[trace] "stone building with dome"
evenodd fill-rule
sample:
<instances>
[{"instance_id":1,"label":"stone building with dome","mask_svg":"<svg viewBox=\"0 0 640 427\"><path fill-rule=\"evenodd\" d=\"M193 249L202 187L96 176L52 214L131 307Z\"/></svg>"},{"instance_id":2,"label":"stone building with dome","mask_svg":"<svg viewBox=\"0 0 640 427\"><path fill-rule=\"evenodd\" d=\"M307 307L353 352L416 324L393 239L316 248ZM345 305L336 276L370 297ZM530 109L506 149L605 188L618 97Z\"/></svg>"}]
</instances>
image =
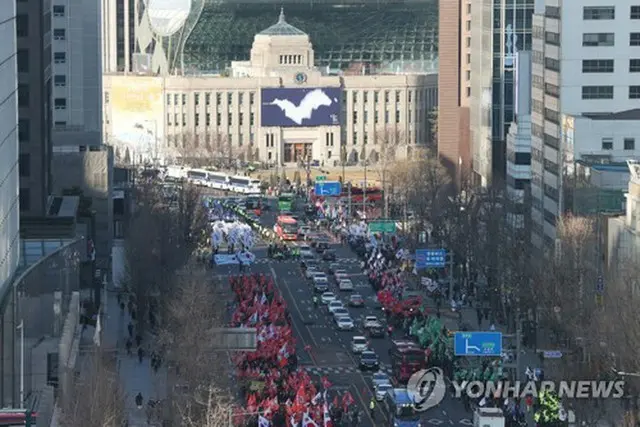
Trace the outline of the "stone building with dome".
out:
<instances>
[{"instance_id":1,"label":"stone building with dome","mask_svg":"<svg viewBox=\"0 0 640 427\"><path fill-rule=\"evenodd\" d=\"M327 166L339 166L345 157L348 164L360 164L364 157L374 163L393 146L393 155L400 157L411 156L417 145L429 143L429 115L437 106L437 73L413 69L405 64L394 69L382 69L356 62L347 70L333 70L315 65L313 42L308 34L288 22L282 9L275 24L255 34L248 61L232 61L228 70L214 74L200 73L179 75L105 74L103 79L105 101L104 112L105 140L121 153L126 149L140 161L195 156L198 151L210 156L285 165L311 160Z\"/></svg>"}]
</instances>

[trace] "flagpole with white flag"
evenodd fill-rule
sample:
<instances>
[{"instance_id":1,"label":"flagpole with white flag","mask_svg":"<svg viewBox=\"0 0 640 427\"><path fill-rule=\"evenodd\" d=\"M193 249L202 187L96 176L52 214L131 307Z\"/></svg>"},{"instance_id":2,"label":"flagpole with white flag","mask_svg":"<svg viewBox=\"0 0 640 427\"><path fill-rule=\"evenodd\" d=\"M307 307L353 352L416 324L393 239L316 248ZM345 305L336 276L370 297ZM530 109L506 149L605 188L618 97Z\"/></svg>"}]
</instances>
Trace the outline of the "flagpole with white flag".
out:
<instances>
[{"instance_id":1,"label":"flagpole with white flag","mask_svg":"<svg viewBox=\"0 0 640 427\"><path fill-rule=\"evenodd\" d=\"M94 344L99 347L101 344L101 334L102 330L101 325L101 315L100 312L97 316L96 324L93 339Z\"/></svg>"}]
</instances>

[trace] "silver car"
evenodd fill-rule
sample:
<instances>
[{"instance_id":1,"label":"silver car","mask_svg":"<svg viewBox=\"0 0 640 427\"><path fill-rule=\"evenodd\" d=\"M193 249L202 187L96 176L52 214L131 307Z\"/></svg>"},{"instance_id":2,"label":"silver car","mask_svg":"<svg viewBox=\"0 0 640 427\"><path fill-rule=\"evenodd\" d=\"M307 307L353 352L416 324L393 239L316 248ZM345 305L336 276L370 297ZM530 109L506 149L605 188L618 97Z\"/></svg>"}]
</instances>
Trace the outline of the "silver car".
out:
<instances>
[{"instance_id":1,"label":"silver car","mask_svg":"<svg viewBox=\"0 0 640 427\"><path fill-rule=\"evenodd\" d=\"M344 331L350 331L354 329L355 327L353 320L349 317L347 316L343 316L345 317L341 317L336 320L337 326L338 329Z\"/></svg>"},{"instance_id":2,"label":"silver car","mask_svg":"<svg viewBox=\"0 0 640 427\"><path fill-rule=\"evenodd\" d=\"M383 383L376 385L374 389L376 400L379 401L383 401L388 390L390 390L394 387L389 383Z\"/></svg>"}]
</instances>

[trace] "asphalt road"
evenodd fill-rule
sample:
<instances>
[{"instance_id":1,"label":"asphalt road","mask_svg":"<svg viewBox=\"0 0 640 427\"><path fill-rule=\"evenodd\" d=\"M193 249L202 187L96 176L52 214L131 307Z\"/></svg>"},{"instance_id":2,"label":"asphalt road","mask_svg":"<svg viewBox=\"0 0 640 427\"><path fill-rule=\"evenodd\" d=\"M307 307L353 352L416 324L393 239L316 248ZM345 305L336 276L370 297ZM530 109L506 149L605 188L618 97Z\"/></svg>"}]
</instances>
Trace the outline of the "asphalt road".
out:
<instances>
[{"instance_id":1,"label":"asphalt road","mask_svg":"<svg viewBox=\"0 0 640 427\"><path fill-rule=\"evenodd\" d=\"M360 406L363 417L362 427L392 425L384 412L379 408L373 418L369 415L368 405L373 392L370 373L361 373L358 367L358 356L351 353L350 345L353 335L363 335L362 327L364 316L375 315L383 318L382 312L374 306L375 293L360 269L360 262L349 247L337 242L331 245L336 254L338 263L346 270L355 286L355 293L361 294L365 300L365 308L349 308L350 313L356 324L356 330L349 332L336 330L331 317L323 307L314 308L312 301L313 291L308 280L303 275L298 261L272 261L267 258L265 245L259 245L253 250L256 257L256 263L250 267L251 271L274 275L280 290L291 312L294 324L294 332L297 338L297 352L301 369L305 369L313 376L327 376L333 388L341 394L348 390ZM465 410L461 402L448 396L440 405L423 413L423 425L472 426L472 415ZM370 339L372 349L379 355L382 370L390 373L390 360L388 353L390 346L389 337ZM274 225L277 212L275 201L271 200L272 209L264 213L261 219L263 225L270 227ZM340 297L347 307L349 292L338 292L336 283L331 282L330 290ZM311 348L310 352L304 351L307 346Z\"/></svg>"}]
</instances>

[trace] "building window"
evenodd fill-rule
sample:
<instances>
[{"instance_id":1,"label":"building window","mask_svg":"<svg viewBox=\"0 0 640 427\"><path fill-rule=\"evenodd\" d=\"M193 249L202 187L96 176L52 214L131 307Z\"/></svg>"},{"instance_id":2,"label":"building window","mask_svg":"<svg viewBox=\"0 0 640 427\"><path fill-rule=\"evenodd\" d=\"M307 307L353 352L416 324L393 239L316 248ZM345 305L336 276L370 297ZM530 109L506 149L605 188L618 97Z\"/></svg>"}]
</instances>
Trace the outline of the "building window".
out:
<instances>
[{"instance_id":1,"label":"building window","mask_svg":"<svg viewBox=\"0 0 640 427\"><path fill-rule=\"evenodd\" d=\"M28 72L29 70L29 51L26 49L18 49L17 54L17 64L18 72Z\"/></svg>"},{"instance_id":2,"label":"building window","mask_svg":"<svg viewBox=\"0 0 640 427\"><path fill-rule=\"evenodd\" d=\"M545 39L546 43L557 46L561 45L560 44L560 37L559 33L547 31L545 33Z\"/></svg>"},{"instance_id":3,"label":"building window","mask_svg":"<svg viewBox=\"0 0 640 427\"><path fill-rule=\"evenodd\" d=\"M66 62L66 52L54 52L54 63L57 64L65 64Z\"/></svg>"},{"instance_id":4,"label":"building window","mask_svg":"<svg viewBox=\"0 0 640 427\"><path fill-rule=\"evenodd\" d=\"M29 86L26 84L19 84L18 87L18 106L21 107L28 107L29 105L29 99L30 95Z\"/></svg>"},{"instance_id":5,"label":"building window","mask_svg":"<svg viewBox=\"0 0 640 427\"><path fill-rule=\"evenodd\" d=\"M216 93L216 105L221 105L221 95L220 93Z\"/></svg>"},{"instance_id":6,"label":"building window","mask_svg":"<svg viewBox=\"0 0 640 427\"><path fill-rule=\"evenodd\" d=\"M167 105L171 105L171 94L167 94L166 97L166 103Z\"/></svg>"},{"instance_id":7,"label":"building window","mask_svg":"<svg viewBox=\"0 0 640 427\"><path fill-rule=\"evenodd\" d=\"M630 19L635 20L640 20L640 5L632 5L630 8Z\"/></svg>"},{"instance_id":8,"label":"building window","mask_svg":"<svg viewBox=\"0 0 640 427\"><path fill-rule=\"evenodd\" d=\"M181 99L182 101L182 105L186 105L187 103L187 96L186 94L182 94Z\"/></svg>"},{"instance_id":9,"label":"building window","mask_svg":"<svg viewBox=\"0 0 640 427\"><path fill-rule=\"evenodd\" d=\"M558 124L559 124L559 113L556 111L546 108L544 110L544 115L545 119L553 123Z\"/></svg>"},{"instance_id":10,"label":"building window","mask_svg":"<svg viewBox=\"0 0 640 427\"><path fill-rule=\"evenodd\" d=\"M376 105L379 101L379 93L380 92L376 91L374 93L374 102Z\"/></svg>"},{"instance_id":11,"label":"building window","mask_svg":"<svg viewBox=\"0 0 640 427\"><path fill-rule=\"evenodd\" d=\"M592 7L585 6L583 9L583 20L611 20L615 19L615 7L611 6L598 6Z\"/></svg>"},{"instance_id":12,"label":"building window","mask_svg":"<svg viewBox=\"0 0 640 427\"><path fill-rule=\"evenodd\" d=\"M640 46L640 32L636 32L634 33L630 33L630 46Z\"/></svg>"},{"instance_id":13,"label":"building window","mask_svg":"<svg viewBox=\"0 0 640 427\"><path fill-rule=\"evenodd\" d=\"M211 124L211 115L210 113L206 113L205 118L205 126L209 127Z\"/></svg>"},{"instance_id":14,"label":"building window","mask_svg":"<svg viewBox=\"0 0 640 427\"><path fill-rule=\"evenodd\" d=\"M233 117L232 113L228 113L228 126L232 126L233 122L232 117L233 119Z\"/></svg>"},{"instance_id":15,"label":"building window","mask_svg":"<svg viewBox=\"0 0 640 427\"><path fill-rule=\"evenodd\" d=\"M187 116L184 112L182 115L182 126L186 126L187 124Z\"/></svg>"},{"instance_id":16,"label":"building window","mask_svg":"<svg viewBox=\"0 0 640 427\"><path fill-rule=\"evenodd\" d=\"M174 126L179 126L179 123L178 114L174 114Z\"/></svg>"},{"instance_id":17,"label":"building window","mask_svg":"<svg viewBox=\"0 0 640 427\"><path fill-rule=\"evenodd\" d=\"M54 40L59 40L61 41L66 40L66 29L54 29L53 32L53 36Z\"/></svg>"},{"instance_id":18,"label":"building window","mask_svg":"<svg viewBox=\"0 0 640 427\"><path fill-rule=\"evenodd\" d=\"M544 83L544 88L545 94L555 97L559 97L559 90L558 86L548 83Z\"/></svg>"},{"instance_id":19,"label":"building window","mask_svg":"<svg viewBox=\"0 0 640 427\"><path fill-rule=\"evenodd\" d=\"M221 126L221 113L217 113L216 118L216 126Z\"/></svg>"},{"instance_id":20,"label":"building window","mask_svg":"<svg viewBox=\"0 0 640 427\"><path fill-rule=\"evenodd\" d=\"M255 94L254 92L250 92L249 97L249 101L250 105L254 105L255 99Z\"/></svg>"},{"instance_id":21,"label":"building window","mask_svg":"<svg viewBox=\"0 0 640 427\"><path fill-rule=\"evenodd\" d=\"M199 113L195 113L194 118L194 124L197 128L200 124L200 115Z\"/></svg>"},{"instance_id":22,"label":"building window","mask_svg":"<svg viewBox=\"0 0 640 427\"><path fill-rule=\"evenodd\" d=\"M367 145L368 143L368 134L365 130L363 137L363 145Z\"/></svg>"},{"instance_id":23,"label":"building window","mask_svg":"<svg viewBox=\"0 0 640 427\"><path fill-rule=\"evenodd\" d=\"M211 98L211 94L209 93L205 93L205 105L210 105Z\"/></svg>"},{"instance_id":24,"label":"building window","mask_svg":"<svg viewBox=\"0 0 640 427\"><path fill-rule=\"evenodd\" d=\"M174 94L174 105L179 105L179 94Z\"/></svg>"},{"instance_id":25,"label":"building window","mask_svg":"<svg viewBox=\"0 0 640 427\"><path fill-rule=\"evenodd\" d=\"M582 86L582 99L613 99L614 91L614 86Z\"/></svg>"},{"instance_id":26,"label":"building window","mask_svg":"<svg viewBox=\"0 0 640 427\"><path fill-rule=\"evenodd\" d=\"M167 114L167 126L172 126L172 122L171 117L172 119L172 114L168 113Z\"/></svg>"},{"instance_id":27,"label":"building window","mask_svg":"<svg viewBox=\"0 0 640 427\"><path fill-rule=\"evenodd\" d=\"M356 131L354 131L353 134L353 145L357 145L358 139L358 135Z\"/></svg>"},{"instance_id":28,"label":"building window","mask_svg":"<svg viewBox=\"0 0 640 427\"><path fill-rule=\"evenodd\" d=\"M24 154L20 154L19 157L19 175L22 177L29 177L30 175L30 154L26 153Z\"/></svg>"},{"instance_id":29,"label":"building window","mask_svg":"<svg viewBox=\"0 0 640 427\"><path fill-rule=\"evenodd\" d=\"M238 96L238 104L241 105L243 104L243 93L239 93Z\"/></svg>"},{"instance_id":30,"label":"building window","mask_svg":"<svg viewBox=\"0 0 640 427\"><path fill-rule=\"evenodd\" d=\"M53 16L56 17L64 17L65 15L65 6L63 5L54 5L53 8Z\"/></svg>"},{"instance_id":31,"label":"building window","mask_svg":"<svg viewBox=\"0 0 640 427\"><path fill-rule=\"evenodd\" d=\"M395 121L396 123L400 123L400 111L398 110L396 110L395 115Z\"/></svg>"},{"instance_id":32,"label":"building window","mask_svg":"<svg viewBox=\"0 0 640 427\"><path fill-rule=\"evenodd\" d=\"M549 18L556 19L560 19L560 8L558 7L550 6L546 6L544 15Z\"/></svg>"},{"instance_id":33,"label":"building window","mask_svg":"<svg viewBox=\"0 0 640 427\"><path fill-rule=\"evenodd\" d=\"M28 15L22 14L18 14L16 17L16 35L19 37L28 37L29 33L28 29L29 25Z\"/></svg>"},{"instance_id":34,"label":"building window","mask_svg":"<svg viewBox=\"0 0 640 427\"><path fill-rule=\"evenodd\" d=\"M19 141L22 142L28 142L30 139L30 120L28 119L19 119L18 126L18 131Z\"/></svg>"},{"instance_id":35,"label":"building window","mask_svg":"<svg viewBox=\"0 0 640 427\"><path fill-rule=\"evenodd\" d=\"M635 150L635 138L626 137L628 138L624 138L623 142L624 150Z\"/></svg>"},{"instance_id":36,"label":"building window","mask_svg":"<svg viewBox=\"0 0 640 427\"><path fill-rule=\"evenodd\" d=\"M243 117L244 119L243 113L239 113L239 118L238 122L239 126L243 126L244 121Z\"/></svg>"},{"instance_id":37,"label":"building window","mask_svg":"<svg viewBox=\"0 0 640 427\"><path fill-rule=\"evenodd\" d=\"M629 99L640 99L640 86L636 85L629 87Z\"/></svg>"},{"instance_id":38,"label":"building window","mask_svg":"<svg viewBox=\"0 0 640 427\"><path fill-rule=\"evenodd\" d=\"M602 138L601 141L602 150L613 150L613 138L605 137L606 138Z\"/></svg>"},{"instance_id":39,"label":"building window","mask_svg":"<svg viewBox=\"0 0 640 427\"><path fill-rule=\"evenodd\" d=\"M552 58L546 57L545 58L545 68L550 70L553 71L559 72L560 70L560 62L557 60Z\"/></svg>"},{"instance_id":40,"label":"building window","mask_svg":"<svg viewBox=\"0 0 640 427\"><path fill-rule=\"evenodd\" d=\"M630 59L629 62L629 72L640 72L640 59Z\"/></svg>"},{"instance_id":41,"label":"building window","mask_svg":"<svg viewBox=\"0 0 640 427\"><path fill-rule=\"evenodd\" d=\"M200 95L199 93L195 93L194 96L194 105L199 105L200 101Z\"/></svg>"},{"instance_id":42,"label":"building window","mask_svg":"<svg viewBox=\"0 0 640 427\"><path fill-rule=\"evenodd\" d=\"M30 189L28 188L20 188L19 193L19 197L20 211L29 211L30 209Z\"/></svg>"},{"instance_id":43,"label":"building window","mask_svg":"<svg viewBox=\"0 0 640 427\"><path fill-rule=\"evenodd\" d=\"M615 42L615 33L584 33L582 37L582 45L586 47L599 47L614 46Z\"/></svg>"},{"instance_id":44,"label":"building window","mask_svg":"<svg viewBox=\"0 0 640 427\"><path fill-rule=\"evenodd\" d=\"M614 59L589 59L587 60L582 60L582 73L614 73Z\"/></svg>"},{"instance_id":45,"label":"building window","mask_svg":"<svg viewBox=\"0 0 640 427\"><path fill-rule=\"evenodd\" d=\"M232 93L228 93L227 96L227 103L228 105L232 105L233 99L233 95Z\"/></svg>"},{"instance_id":46,"label":"building window","mask_svg":"<svg viewBox=\"0 0 640 427\"><path fill-rule=\"evenodd\" d=\"M358 116L357 111L354 111L353 114L353 120L352 118L353 124L357 124L358 122Z\"/></svg>"},{"instance_id":47,"label":"building window","mask_svg":"<svg viewBox=\"0 0 640 427\"><path fill-rule=\"evenodd\" d=\"M54 78L54 85L57 87L65 87L66 85L66 75L55 75ZM105 103L109 103L109 99L108 92L105 92Z\"/></svg>"}]
</instances>

